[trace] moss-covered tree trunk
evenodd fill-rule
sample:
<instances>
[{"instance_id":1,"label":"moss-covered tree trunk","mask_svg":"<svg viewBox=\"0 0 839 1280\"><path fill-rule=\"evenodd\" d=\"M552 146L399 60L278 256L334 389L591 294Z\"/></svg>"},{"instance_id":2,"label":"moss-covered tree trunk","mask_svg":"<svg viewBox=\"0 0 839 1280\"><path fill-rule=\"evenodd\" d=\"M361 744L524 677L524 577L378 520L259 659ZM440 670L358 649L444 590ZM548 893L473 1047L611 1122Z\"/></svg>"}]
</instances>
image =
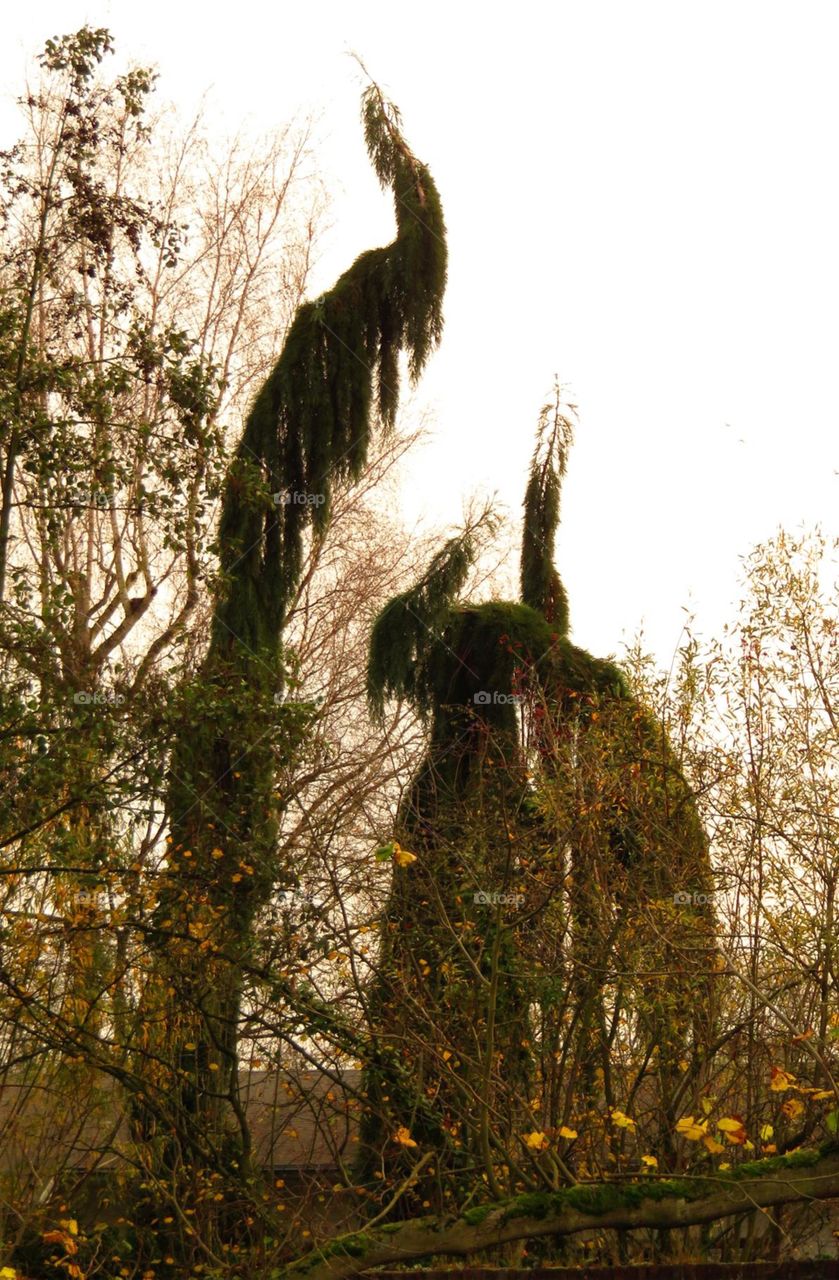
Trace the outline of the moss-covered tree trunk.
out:
<instances>
[{"instance_id":1,"label":"moss-covered tree trunk","mask_svg":"<svg viewBox=\"0 0 839 1280\"><path fill-rule=\"evenodd\" d=\"M526 1127L533 1071L529 984L516 937L517 920L524 914L520 867L530 833L523 803L527 789L512 704L506 704L506 714L486 717L484 704L467 701L462 679L451 690L452 703L438 711L428 752L400 813L392 888L382 927L380 956L369 1008L373 1029L393 1057L398 1056L413 1089L396 1089L387 1073L368 1066L366 1077L368 1107L363 1128L362 1176L381 1169L390 1190L421 1154L434 1152L432 1166L421 1174L415 1192L402 1196L397 1213L407 1217L423 1208L444 1212L483 1175L494 1189L507 1188L503 1153ZM478 648L470 648L469 669L480 663ZM398 1138L405 1130L417 1145L405 1147ZM474 639L475 614L462 628ZM407 852L416 860L399 867Z\"/></svg>"},{"instance_id":2,"label":"moss-covered tree trunk","mask_svg":"<svg viewBox=\"0 0 839 1280\"><path fill-rule=\"evenodd\" d=\"M396 873L382 938L381 964L371 1006L382 1031L414 1066L416 1089L450 1133L454 1126L468 1167L480 1169L494 1195L501 1191L499 1168L516 1180L524 1130L533 1126L530 1102L533 1073L531 1007L539 1005L538 1027L565 1060L568 1048L549 1027L564 1002L575 1047L569 1099L583 1111L596 1109L608 1086L610 1039L607 1030L625 1000L645 1032L659 1075L663 1134L671 1130L685 1056L698 1049L710 1010L710 953L714 928L709 903L709 852L691 792L661 729L633 696L621 671L570 643L567 596L552 559L571 425L558 393L542 413L526 496L521 581L522 603L463 604L459 599L476 546L468 533L444 546L416 587L391 601L377 620L371 643L369 685L374 709L388 696L408 697L429 725L429 752L397 827L416 861ZM565 949L569 975L529 972L515 928L486 902L463 909L470 874L476 889L495 895L498 884L515 884L520 869L557 856L556 843L569 846L570 876L555 891L568 902L571 942ZM393 1133L410 1129L411 1108L387 1106L389 1087L369 1073L370 1113L365 1131L367 1168L398 1172ZM547 1158L535 1177L568 1177L568 1167ZM505 1091L487 1089L505 1063ZM641 982L626 980L641 964L649 967ZM689 896L689 910L680 912L679 893ZM530 1137L538 1150L544 1137L536 1128ZM437 1145L437 1162L452 1158ZM409 1171L413 1146L400 1164Z\"/></svg>"},{"instance_id":3,"label":"moss-covered tree trunk","mask_svg":"<svg viewBox=\"0 0 839 1280\"><path fill-rule=\"evenodd\" d=\"M315 1250L283 1270L283 1280L343 1280L376 1267L401 1266L431 1256L465 1257L508 1242L546 1237L561 1238L584 1232L618 1230L664 1230L714 1222L758 1209L839 1196L839 1152L835 1144L819 1150L801 1150L789 1156L759 1161L707 1178L581 1184L554 1192L528 1193L501 1203L480 1205L448 1218L424 1217L400 1225L389 1224L335 1240L323 1250Z\"/></svg>"},{"instance_id":4,"label":"moss-covered tree trunk","mask_svg":"<svg viewBox=\"0 0 839 1280\"><path fill-rule=\"evenodd\" d=\"M279 759L293 754L305 726L277 701L284 681L282 642L287 610L299 579L307 530L323 531L328 523L333 488L361 473L375 425L390 429L397 411L401 353L407 354L410 376L416 378L441 333L446 266L445 231L438 194L428 171L413 155L402 136L398 114L372 85L365 94L363 117L368 150L380 181L393 192L398 235L390 245L364 253L326 295L300 308L276 366L255 399L227 476L219 532L221 576L207 655L194 680L182 691L181 726L171 758L168 804L170 838L155 918L145 995L145 1039L137 1058L148 1088L172 1119L168 1134L140 1107L136 1121L146 1140L157 1130L155 1157L165 1171L195 1161L247 1173L248 1137L237 1095L240 1017L258 918L277 887L293 882L294 869L279 862L276 837L285 799L275 791Z\"/></svg>"}]
</instances>

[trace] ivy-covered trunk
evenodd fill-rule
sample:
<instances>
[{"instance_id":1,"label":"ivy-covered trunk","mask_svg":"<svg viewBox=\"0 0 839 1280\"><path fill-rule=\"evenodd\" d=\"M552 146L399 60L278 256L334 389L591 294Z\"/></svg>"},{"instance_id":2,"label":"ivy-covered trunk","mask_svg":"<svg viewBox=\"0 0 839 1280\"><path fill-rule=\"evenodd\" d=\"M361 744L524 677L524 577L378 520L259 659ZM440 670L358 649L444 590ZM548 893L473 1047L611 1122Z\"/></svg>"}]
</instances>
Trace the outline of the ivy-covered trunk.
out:
<instances>
[{"instance_id":1,"label":"ivy-covered trunk","mask_svg":"<svg viewBox=\"0 0 839 1280\"><path fill-rule=\"evenodd\" d=\"M363 118L368 151L381 183L393 192L398 235L389 246L364 252L328 293L299 309L278 361L255 400L227 475L218 538L221 574L208 651L200 671L181 693L168 792L169 842L154 922L145 995L145 1037L137 1059L156 1107L138 1107L137 1126L146 1138L157 1132L156 1158L164 1171L186 1160L247 1172L248 1136L238 1098L238 1046L241 1010L259 917L277 888L293 883L294 869L279 860L277 834L285 799L276 792L277 764L292 757L306 723L283 704L283 626L300 576L306 532L326 530L334 485L356 478L365 464L372 431L393 427L398 401L401 353L407 354L410 376L416 379L440 335L446 270L445 231L439 197L426 167L414 157L403 138L398 114L373 84L363 96ZM162 1134L154 1113L162 1106L169 1121Z\"/></svg>"},{"instance_id":2,"label":"ivy-covered trunk","mask_svg":"<svg viewBox=\"0 0 839 1280\"><path fill-rule=\"evenodd\" d=\"M416 586L388 603L373 628L368 674L371 705L380 712L388 696L408 698L428 725L429 752L397 824L397 862L371 1007L382 1032L415 1070L413 1101L369 1069L364 1168L411 1176L422 1136L434 1152L437 1173L479 1168L493 1194L533 1179L533 1169L519 1161L549 1146L537 1123L548 1078L543 1045L533 1045L534 1026L563 1064L567 1062L565 1115L596 1110L609 1095L610 1031L627 1007L657 1058L663 1130L672 1127L678 1079L711 1013L710 972L713 932L707 843L691 792L661 727L633 695L621 670L570 643L567 595L553 561L561 482L573 430L558 391L542 412L526 495L521 577L522 602L463 603L459 598L477 549L474 528L445 544ZM570 924L567 940L547 971L529 960L510 905L520 899L537 930L563 914ZM453 1144L436 1142L418 1126L430 1107ZM534 1176L568 1179L568 1164L545 1157ZM542 872L548 892L530 903L523 884L540 885ZM431 1201L428 1172L415 1194L422 1205ZM562 1114L553 1127L575 1136ZM644 964L650 970L638 981L627 980ZM567 1016L562 1035L550 1021ZM452 1179L437 1192L454 1195ZM540 1079L534 1068L535 1055L544 1063ZM679 893L690 901L680 912Z\"/></svg>"},{"instance_id":3,"label":"ivy-covered trunk","mask_svg":"<svg viewBox=\"0 0 839 1280\"><path fill-rule=\"evenodd\" d=\"M445 1213L473 1184L478 1169L493 1188L502 1184L500 1151L525 1129L532 1082L530 992L517 939L517 922L525 917L522 867L532 833L524 804L527 788L513 703L493 703L494 716L474 696L486 682L457 674L483 666L479 653L480 611L472 611L453 621L444 641L453 657L450 702L437 711L427 755L403 804L397 827L392 888L383 921L377 972L371 993L370 1018L375 1033L412 1084L408 1090L377 1065L367 1069L368 1108L363 1128L362 1176L384 1170L386 1188L410 1173L415 1151L435 1157L414 1191L401 1197L399 1217L429 1209Z\"/></svg>"}]
</instances>

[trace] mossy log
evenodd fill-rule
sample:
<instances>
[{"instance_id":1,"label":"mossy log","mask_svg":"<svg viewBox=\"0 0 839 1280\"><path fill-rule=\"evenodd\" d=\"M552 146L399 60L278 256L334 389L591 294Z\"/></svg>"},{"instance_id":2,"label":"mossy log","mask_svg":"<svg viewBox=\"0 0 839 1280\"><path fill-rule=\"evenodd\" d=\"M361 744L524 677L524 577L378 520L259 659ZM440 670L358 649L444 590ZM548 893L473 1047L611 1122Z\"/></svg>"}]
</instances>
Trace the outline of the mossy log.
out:
<instances>
[{"instance_id":1,"label":"mossy log","mask_svg":"<svg viewBox=\"0 0 839 1280\"><path fill-rule=\"evenodd\" d=\"M551 1235L564 1236L594 1229L665 1229L712 1222L751 1210L839 1196L839 1144L743 1164L733 1170L699 1178L664 1179L619 1183L581 1184L555 1192L528 1193L507 1201L475 1206L459 1217L417 1219L340 1238L273 1273L272 1280L343 1280L376 1267L413 1262L428 1256L461 1256L504 1243Z\"/></svg>"}]
</instances>

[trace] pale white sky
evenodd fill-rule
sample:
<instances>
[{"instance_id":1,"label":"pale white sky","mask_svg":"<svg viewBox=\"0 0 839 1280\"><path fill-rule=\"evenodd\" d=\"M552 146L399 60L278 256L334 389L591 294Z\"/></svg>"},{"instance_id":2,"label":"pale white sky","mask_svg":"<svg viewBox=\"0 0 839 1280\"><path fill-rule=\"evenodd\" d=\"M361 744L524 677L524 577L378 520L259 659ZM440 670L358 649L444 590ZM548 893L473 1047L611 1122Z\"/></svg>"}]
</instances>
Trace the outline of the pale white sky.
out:
<instances>
[{"instance_id":1,"label":"pale white sky","mask_svg":"<svg viewBox=\"0 0 839 1280\"><path fill-rule=\"evenodd\" d=\"M644 621L649 644L668 664L689 606L707 635L733 614L741 556L777 528L815 524L838 533L839 459L839 193L836 136L839 125L839 7L832 3L562 1L550 4L332 2L220 4L145 0L37 0L6 12L0 60L0 90L7 98L20 89L26 60L49 37L89 22L110 27L122 51L160 68L160 95L190 109L206 89L229 131L242 119L267 128L298 111L318 113L317 157L333 195L332 224L315 287L317 293L363 249L391 238L391 207L369 171L358 121L360 74L346 52L355 49L402 109L408 139L438 180L447 219L451 261L444 342L421 383L416 405L433 411L437 439L415 461L403 499L406 517L458 521L469 494L495 491L514 513L521 502L536 416L557 372L580 406L580 422L566 486L558 559L570 596L575 640L600 654L612 651ZM0 112L0 144L11 142L10 112Z\"/></svg>"}]
</instances>

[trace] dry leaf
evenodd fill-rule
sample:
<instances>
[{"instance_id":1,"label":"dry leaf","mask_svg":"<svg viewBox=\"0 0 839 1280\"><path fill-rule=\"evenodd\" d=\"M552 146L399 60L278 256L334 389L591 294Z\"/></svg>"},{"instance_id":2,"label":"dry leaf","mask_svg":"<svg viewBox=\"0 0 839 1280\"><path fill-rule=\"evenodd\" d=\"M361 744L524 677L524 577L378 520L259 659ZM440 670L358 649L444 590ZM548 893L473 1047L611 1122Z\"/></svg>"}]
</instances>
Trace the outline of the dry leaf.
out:
<instances>
[{"instance_id":1,"label":"dry leaf","mask_svg":"<svg viewBox=\"0 0 839 1280\"><path fill-rule=\"evenodd\" d=\"M778 1067L774 1066L771 1069L770 1089L773 1091L785 1091L795 1086L795 1076Z\"/></svg>"}]
</instances>

